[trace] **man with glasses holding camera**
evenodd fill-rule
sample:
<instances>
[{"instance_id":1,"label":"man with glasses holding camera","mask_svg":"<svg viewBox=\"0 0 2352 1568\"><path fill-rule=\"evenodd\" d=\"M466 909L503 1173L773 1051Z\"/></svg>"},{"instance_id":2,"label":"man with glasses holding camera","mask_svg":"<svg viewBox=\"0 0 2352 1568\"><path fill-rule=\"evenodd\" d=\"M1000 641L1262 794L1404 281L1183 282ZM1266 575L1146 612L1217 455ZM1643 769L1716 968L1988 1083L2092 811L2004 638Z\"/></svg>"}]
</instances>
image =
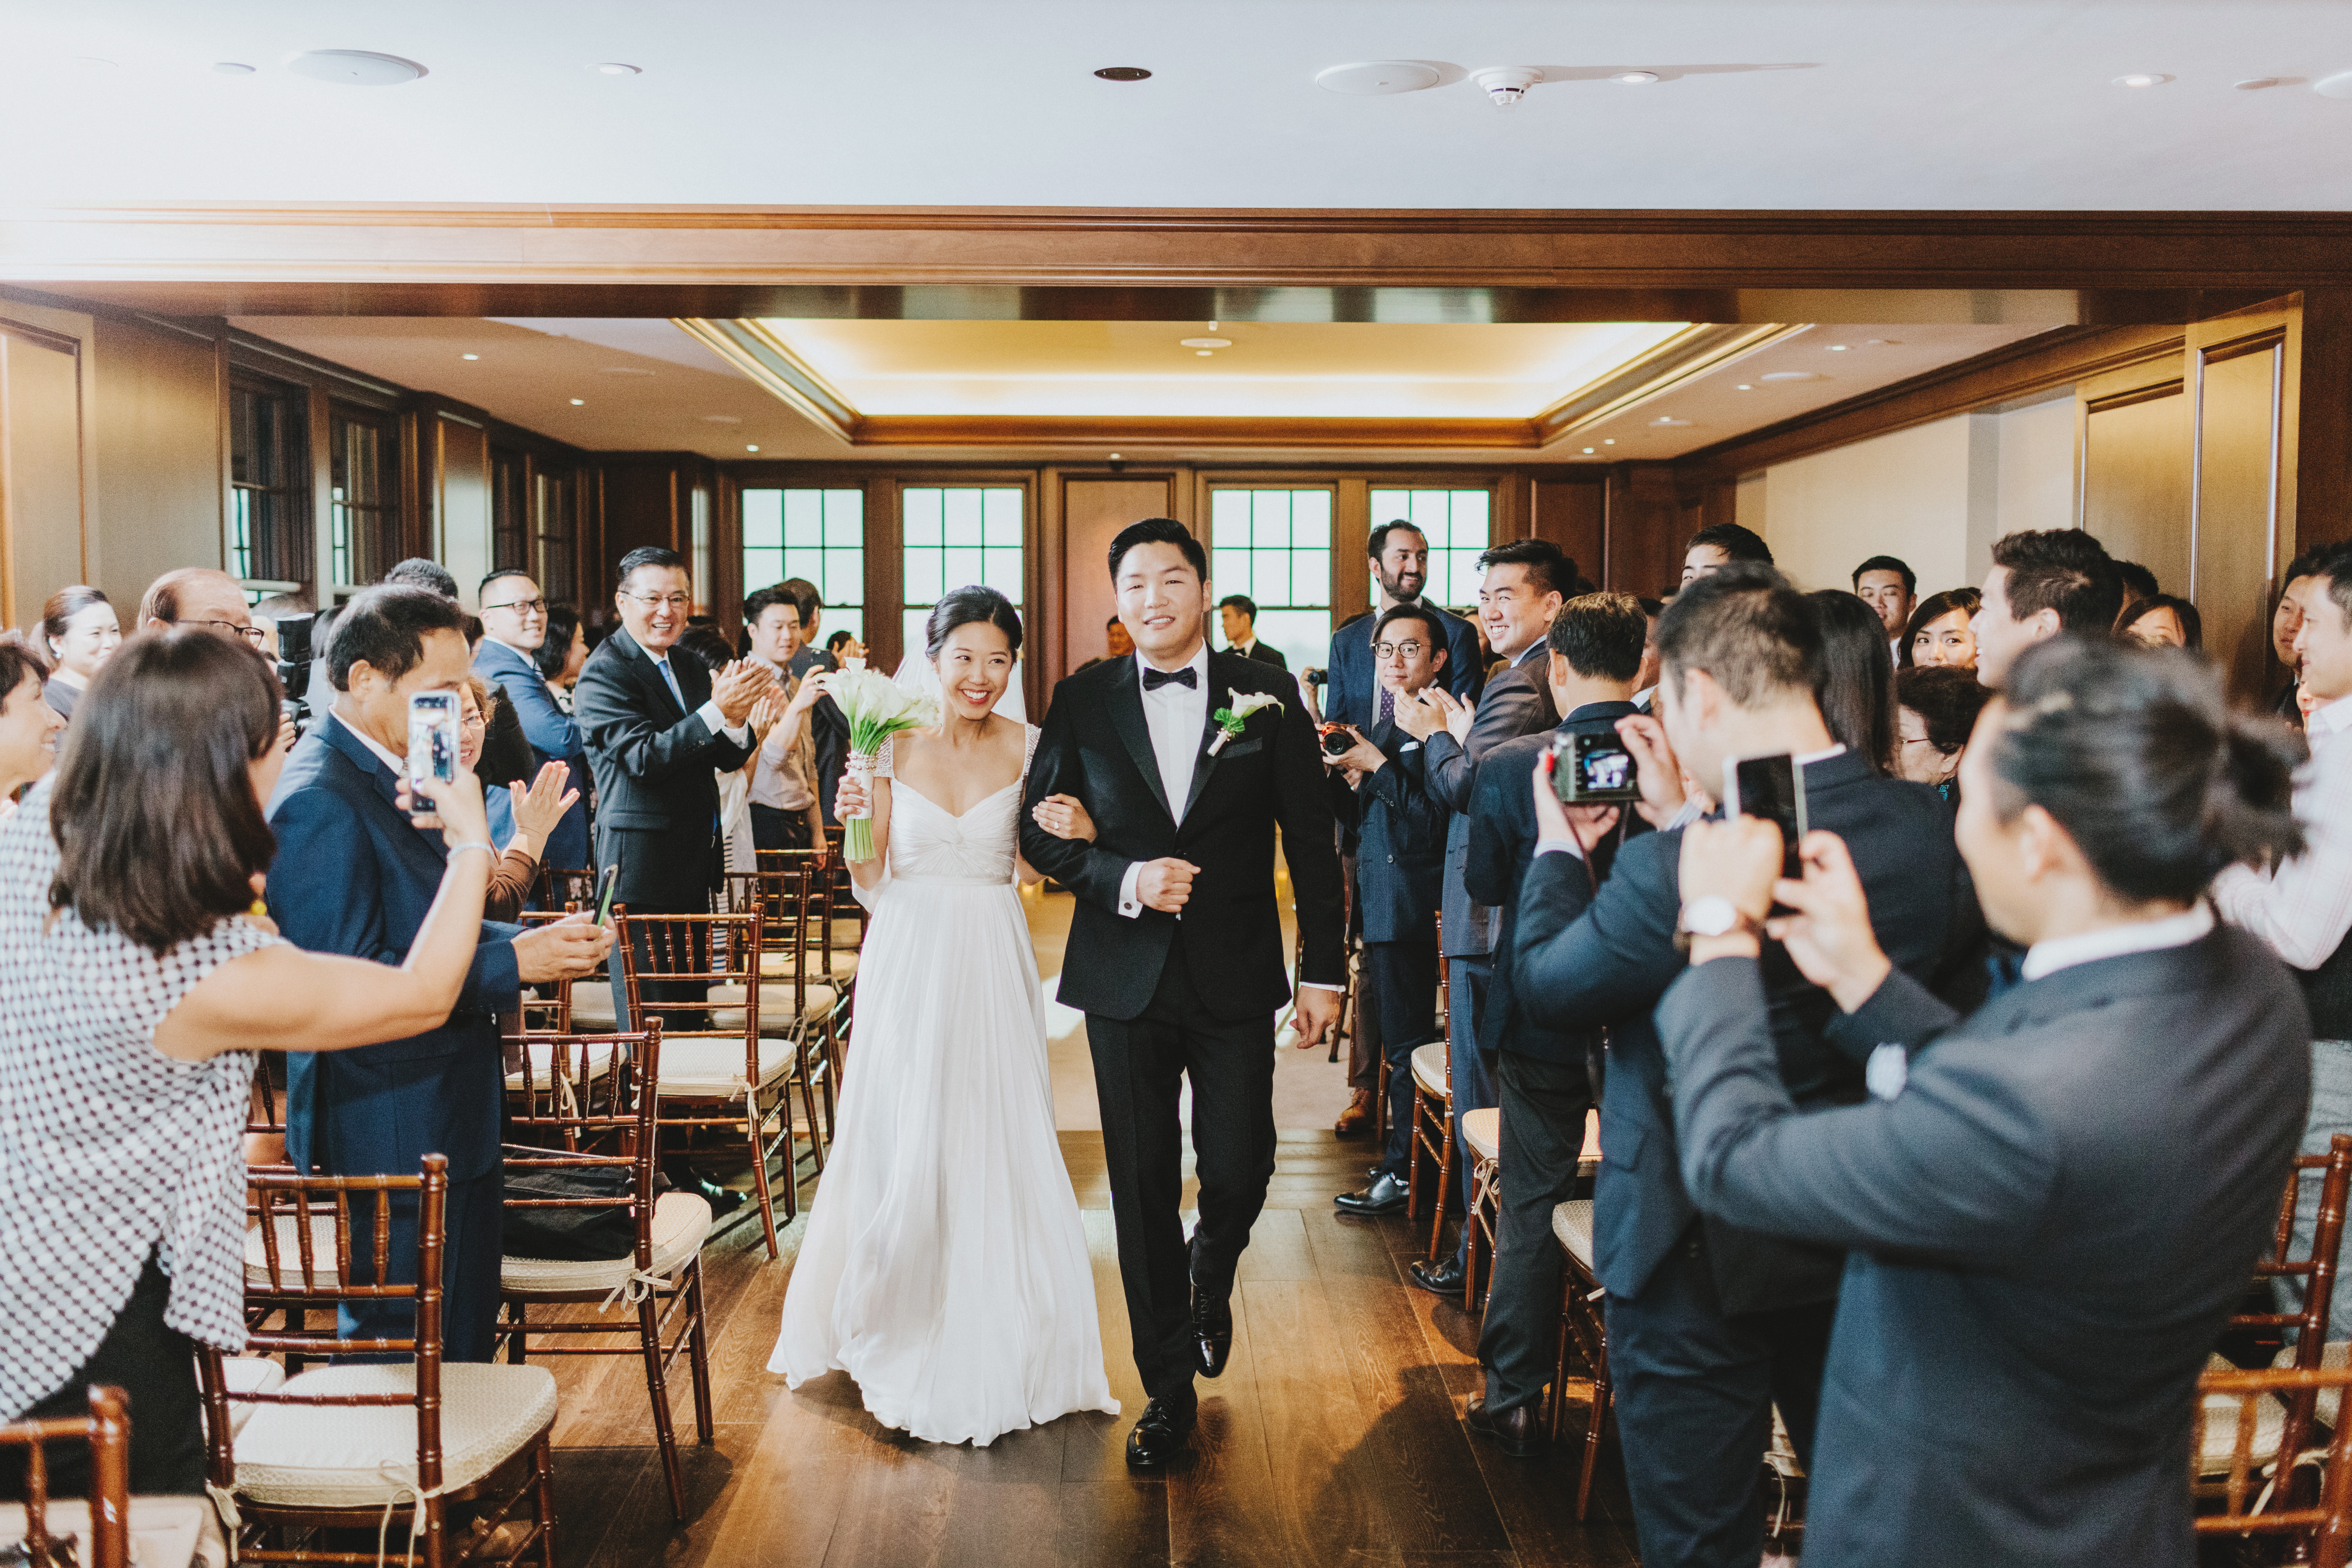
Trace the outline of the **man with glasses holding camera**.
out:
<instances>
[{"instance_id":1,"label":"man with glasses holding camera","mask_svg":"<svg viewBox=\"0 0 2352 1568\"><path fill-rule=\"evenodd\" d=\"M576 782L587 778L588 763L578 723L557 704L533 658L547 636L547 605L534 579L512 570L494 573L482 580L478 591L479 615L485 633L472 663L473 672L504 693L533 752L533 773L552 761L568 764ZM542 862L551 868L592 869L587 795L585 790L548 835Z\"/></svg>"}]
</instances>

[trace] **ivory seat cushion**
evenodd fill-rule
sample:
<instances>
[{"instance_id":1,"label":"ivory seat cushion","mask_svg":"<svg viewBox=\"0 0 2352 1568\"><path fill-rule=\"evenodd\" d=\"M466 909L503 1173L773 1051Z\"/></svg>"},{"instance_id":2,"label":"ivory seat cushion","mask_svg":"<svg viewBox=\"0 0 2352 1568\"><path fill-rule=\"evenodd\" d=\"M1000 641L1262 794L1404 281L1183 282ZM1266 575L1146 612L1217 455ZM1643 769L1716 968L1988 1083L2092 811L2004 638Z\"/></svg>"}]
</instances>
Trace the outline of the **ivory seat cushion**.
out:
<instances>
[{"instance_id":1,"label":"ivory seat cushion","mask_svg":"<svg viewBox=\"0 0 2352 1568\"><path fill-rule=\"evenodd\" d=\"M1499 1157L1499 1109L1491 1107L1465 1111L1461 1118L1463 1141L1477 1162L1483 1163L1496 1162Z\"/></svg>"},{"instance_id":2,"label":"ivory seat cushion","mask_svg":"<svg viewBox=\"0 0 2352 1568\"><path fill-rule=\"evenodd\" d=\"M530 1069L529 1081L530 1087L543 1090L552 1087L552 1069L557 1058L554 1041L527 1041L524 1048ZM612 1063L615 1047L608 1043L590 1047L587 1053L589 1072L593 1078L607 1072ZM505 1085L509 1091L521 1091L526 1086L525 1073L519 1069L506 1075ZM581 1054L575 1049L563 1049L561 1059L567 1073L577 1066ZM573 1023L576 1031L582 1027L575 997ZM609 992L605 994L606 1012L610 1013Z\"/></svg>"},{"instance_id":3,"label":"ivory seat cushion","mask_svg":"<svg viewBox=\"0 0 2352 1568\"><path fill-rule=\"evenodd\" d=\"M235 1440L237 1492L257 1502L291 1508L361 1508L409 1500L417 1458L416 1413L411 1405L357 1406L271 1405L261 1407ZM449 1363L442 1367L444 1485L456 1489L479 1481L528 1445L552 1422L558 1407L552 1374L542 1366ZM287 1394L411 1394L415 1387L412 1363L329 1366L308 1371L285 1384Z\"/></svg>"},{"instance_id":4,"label":"ivory seat cushion","mask_svg":"<svg viewBox=\"0 0 2352 1568\"><path fill-rule=\"evenodd\" d=\"M762 1031L788 1032L803 1023L822 1021L835 1007L839 993L831 985L812 984L805 988L805 1009L795 1012L793 987L788 984L761 986L759 1003L760 1025ZM719 984L709 987L708 997L712 1004L709 1026L715 1029L741 1028L745 1023L744 1005L749 988L740 985ZM667 1073L668 1058L666 1046L664 1058Z\"/></svg>"},{"instance_id":5,"label":"ivory seat cushion","mask_svg":"<svg viewBox=\"0 0 2352 1568\"><path fill-rule=\"evenodd\" d=\"M501 1288L508 1291L580 1292L608 1291L627 1280L634 1268L634 1258L610 1260L544 1259L507 1256L501 1262ZM652 1273L671 1277L699 1251L711 1227L712 1216L709 1202L699 1194L674 1191L658 1196L652 1221Z\"/></svg>"},{"instance_id":6,"label":"ivory seat cushion","mask_svg":"<svg viewBox=\"0 0 2352 1568\"><path fill-rule=\"evenodd\" d=\"M741 1038L685 1038L663 1040L658 1093L661 1098L700 1099L740 1098L746 1093L746 1051ZM785 1076L793 1066L797 1055L793 1041L765 1035L758 1042L759 1087L765 1088Z\"/></svg>"},{"instance_id":7,"label":"ivory seat cushion","mask_svg":"<svg viewBox=\"0 0 2352 1568\"><path fill-rule=\"evenodd\" d=\"M130 1554L135 1568L186 1568L195 1561L212 1504L204 1497L160 1495L131 1497L128 1521ZM81 1563L92 1561L89 1508L85 1500L51 1498L45 1506L45 1524L52 1538L75 1537ZM22 1504L0 1504L0 1542L16 1542L24 1536L27 1516Z\"/></svg>"},{"instance_id":8,"label":"ivory seat cushion","mask_svg":"<svg viewBox=\"0 0 2352 1568\"><path fill-rule=\"evenodd\" d=\"M854 980L858 971L859 954L856 952L836 949L831 955L831 968L826 967L826 955L820 951L796 954L787 952L765 952L761 956L761 972L763 981L782 980L789 981L797 971L801 960L805 957L811 975L824 975L836 982Z\"/></svg>"},{"instance_id":9,"label":"ivory seat cushion","mask_svg":"<svg viewBox=\"0 0 2352 1568\"><path fill-rule=\"evenodd\" d=\"M1450 1101L1450 1084L1445 1041L1434 1041L1418 1047L1412 1052L1412 1064L1416 1086L1421 1090Z\"/></svg>"},{"instance_id":10,"label":"ivory seat cushion","mask_svg":"<svg viewBox=\"0 0 2352 1568\"><path fill-rule=\"evenodd\" d=\"M278 1391L287 1380L282 1364L264 1357L223 1357L224 1380L230 1393L264 1394ZM228 1408L231 1436L242 1431L261 1405L231 1400Z\"/></svg>"},{"instance_id":11,"label":"ivory seat cushion","mask_svg":"<svg viewBox=\"0 0 2352 1568\"><path fill-rule=\"evenodd\" d=\"M1556 1205L1552 1212L1552 1226L1555 1237L1562 1247L1590 1274L1593 1267L1593 1202L1589 1199L1574 1199Z\"/></svg>"},{"instance_id":12,"label":"ivory seat cushion","mask_svg":"<svg viewBox=\"0 0 2352 1568\"><path fill-rule=\"evenodd\" d=\"M310 1217L312 1248L310 1277L305 1279L298 1215L282 1210L274 1216L278 1266L273 1276L260 1225L249 1221L245 1238L246 1282L248 1289L323 1289L336 1284L340 1277L336 1253L336 1235L333 1213L314 1204ZM350 1241L355 1253L373 1247L373 1231L354 1216Z\"/></svg>"},{"instance_id":13,"label":"ivory seat cushion","mask_svg":"<svg viewBox=\"0 0 2352 1568\"><path fill-rule=\"evenodd\" d=\"M2198 1468L2200 1476L2222 1476L2231 1470L2236 1446L2238 1425L2244 1396L2229 1394L2209 1394L2200 1397ZM2273 1395L2259 1394L2249 1456L2257 1472L2276 1458L2288 1415L2286 1405ZM2219 1354L2209 1356L2205 1372L2231 1372L2242 1370ZM2292 1365L2293 1348L2283 1349L2277 1365Z\"/></svg>"},{"instance_id":14,"label":"ivory seat cushion","mask_svg":"<svg viewBox=\"0 0 2352 1568\"><path fill-rule=\"evenodd\" d=\"M610 984L604 979L580 982L572 987L571 994L571 1021L572 1031L582 1033L614 1032L616 1026L616 1017Z\"/></svg>"}]
</instances>

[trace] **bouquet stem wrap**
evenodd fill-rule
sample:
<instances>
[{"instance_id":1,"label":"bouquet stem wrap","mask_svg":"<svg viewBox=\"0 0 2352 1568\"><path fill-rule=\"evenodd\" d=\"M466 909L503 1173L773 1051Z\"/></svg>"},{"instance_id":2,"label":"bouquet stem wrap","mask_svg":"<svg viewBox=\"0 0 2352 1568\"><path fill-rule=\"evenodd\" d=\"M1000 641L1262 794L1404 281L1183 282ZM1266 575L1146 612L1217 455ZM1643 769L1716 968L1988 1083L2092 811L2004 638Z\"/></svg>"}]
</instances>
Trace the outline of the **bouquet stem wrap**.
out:
<instances>
[{"instance_id":1,"label":"bouquet stem wrap","mask_svg":"<svg viewBox=\"0 0 2352 1568\"><path fill-rule=\"evenodd\" d=\"M901 731L936 728L941 720L938 701L910 690L871 670L845 669L826 679L825 689L850 722L850 751L846 771L866 787L870 803L873 779L882 747ZM845 819L845 855L853 862L873 861L877 855L869 807Z\"/></svg>"}]
</instances>

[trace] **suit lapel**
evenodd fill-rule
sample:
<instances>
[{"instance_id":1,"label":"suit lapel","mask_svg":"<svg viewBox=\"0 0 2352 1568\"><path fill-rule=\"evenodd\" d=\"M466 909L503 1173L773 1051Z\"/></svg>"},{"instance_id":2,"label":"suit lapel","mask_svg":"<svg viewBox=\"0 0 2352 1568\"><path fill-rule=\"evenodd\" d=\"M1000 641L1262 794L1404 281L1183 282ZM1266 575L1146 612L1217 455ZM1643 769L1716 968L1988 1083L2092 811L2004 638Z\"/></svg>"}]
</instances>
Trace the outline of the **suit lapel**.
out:
<instances>
[{"instance_id":1,"label":"suit lapel","mask_svg":"<svg viewBox=\"0 0 2352 1568\"><path fill-rule=\"evenodd\" d=\"M1106 700L1112 725L1137 766L1151 794L1173 822L1176 818L1170 806L1141 703L1140 676L1134 658L1128 658L1122 679L1114 683Z\"/></svg>"},{"instance_id":2,"label":"suit lapel","mask_svg":"<svg viewBox=\"0 0 2352 1568\"><path fill-rule=\"evenodd\" d=\"M688 710L682 707L657 667L652 655L624 630L617 629L611 635L619 640L631 655L631 665L640 686L647 689L677 719L684 719Z\"/></svg>"},{"instance_id":3,"label":"suit lapel","mask_svg":"<svg viewBox=\"0 0 2352 1568\"><path fill-rule=\"evenodd\" d=\"M368 780L404 831L404 840L415 840L416 847L437 866L446 864L446 848L438 832L415 828L398 805L398 777L338 718L331 718L324 726L324 742L357 768Z\"/></svg>"}]
</instances>

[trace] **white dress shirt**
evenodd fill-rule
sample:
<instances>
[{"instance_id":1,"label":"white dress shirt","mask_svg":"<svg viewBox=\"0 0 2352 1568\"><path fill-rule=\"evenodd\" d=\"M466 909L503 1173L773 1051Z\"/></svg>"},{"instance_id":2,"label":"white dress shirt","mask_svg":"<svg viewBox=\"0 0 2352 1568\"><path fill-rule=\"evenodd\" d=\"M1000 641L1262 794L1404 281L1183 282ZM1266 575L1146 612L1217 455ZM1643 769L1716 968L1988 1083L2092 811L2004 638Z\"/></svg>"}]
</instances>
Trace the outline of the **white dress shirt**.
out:
<instances>
[{"instance_id":1,"label":"white dress shirt","mask_svg":"<svg viewBox=\"0 0 2352 1568\"><path fill-rule=\"evenodd\" d=\"M2216 921L2210 908L2202 901L2179 915L2109 927L2073 936L2053 939L2034 943L2026 953L2020 971L2022 979L2031 982L2069 967L2109 958L2181 946L2200 940L2213 929Z\"/></svg>"},{"instance_id":2,"label":"white dress shirt","mask_svg":"<svg viewBox=\"0 0 2352 1568\"><path fill-rule=\"evenodd\" d=\"M1192 779L1202 745L1209 708L1207 650L1205 641L1186 667L1193 672L1195 684L1192 689L1172 681L1142 691L1141 701L1160 776L1171 817L1181 824L1185 810ZM1118 912L1130 919L1139 916L1145 907L1137 892L1143 862L1131 862L1122 878ZM1139 653L1133 658L1139 687L1146 670L1155 668Z\"/></svg>"},{"instance_id":3,"label":"white dress shirt","mask_svg":"<svg viewBox=\"0 0 2352 1568\"><path fill-rule=\"evenodd\" d=\"M2296 778L2292 810L2304 827L2307 847L2304 855L2265 871L2237 864L2222 870L2210 890L2221 919L2263 939L2284 963L2307 971L2327 961L2352 930L2352 698L2347 696L2312 712L2305 724L2312 758Z\"/></svg>"},{"instance_id":4,"label":"white dress shirt","mask_svg":"<svg viewBox=\"0 0 2352 1568\"><path fill-rule=\"evenodd\" d=\"M339 712L331 710L333 719L362 742L369 751L384 763L397 779L406 780L406 757L393 752Z\"/></svg>"},{"instance_id":5,"label":"white dress shirt","mask_svg":"<svg viewBox=\"0 0 2352 1568\"><path fill-rule=\"evenodd\" d=\"M701 719L709 733L724 736L736 745L748 745L748 728L742 724L729 725L715 700L708 700L693 710L691 716ZM667 654L657 654L632 639L633 645L653 663L665 684L682 703L682 687Z\"/></svg>"}]
</instances>

